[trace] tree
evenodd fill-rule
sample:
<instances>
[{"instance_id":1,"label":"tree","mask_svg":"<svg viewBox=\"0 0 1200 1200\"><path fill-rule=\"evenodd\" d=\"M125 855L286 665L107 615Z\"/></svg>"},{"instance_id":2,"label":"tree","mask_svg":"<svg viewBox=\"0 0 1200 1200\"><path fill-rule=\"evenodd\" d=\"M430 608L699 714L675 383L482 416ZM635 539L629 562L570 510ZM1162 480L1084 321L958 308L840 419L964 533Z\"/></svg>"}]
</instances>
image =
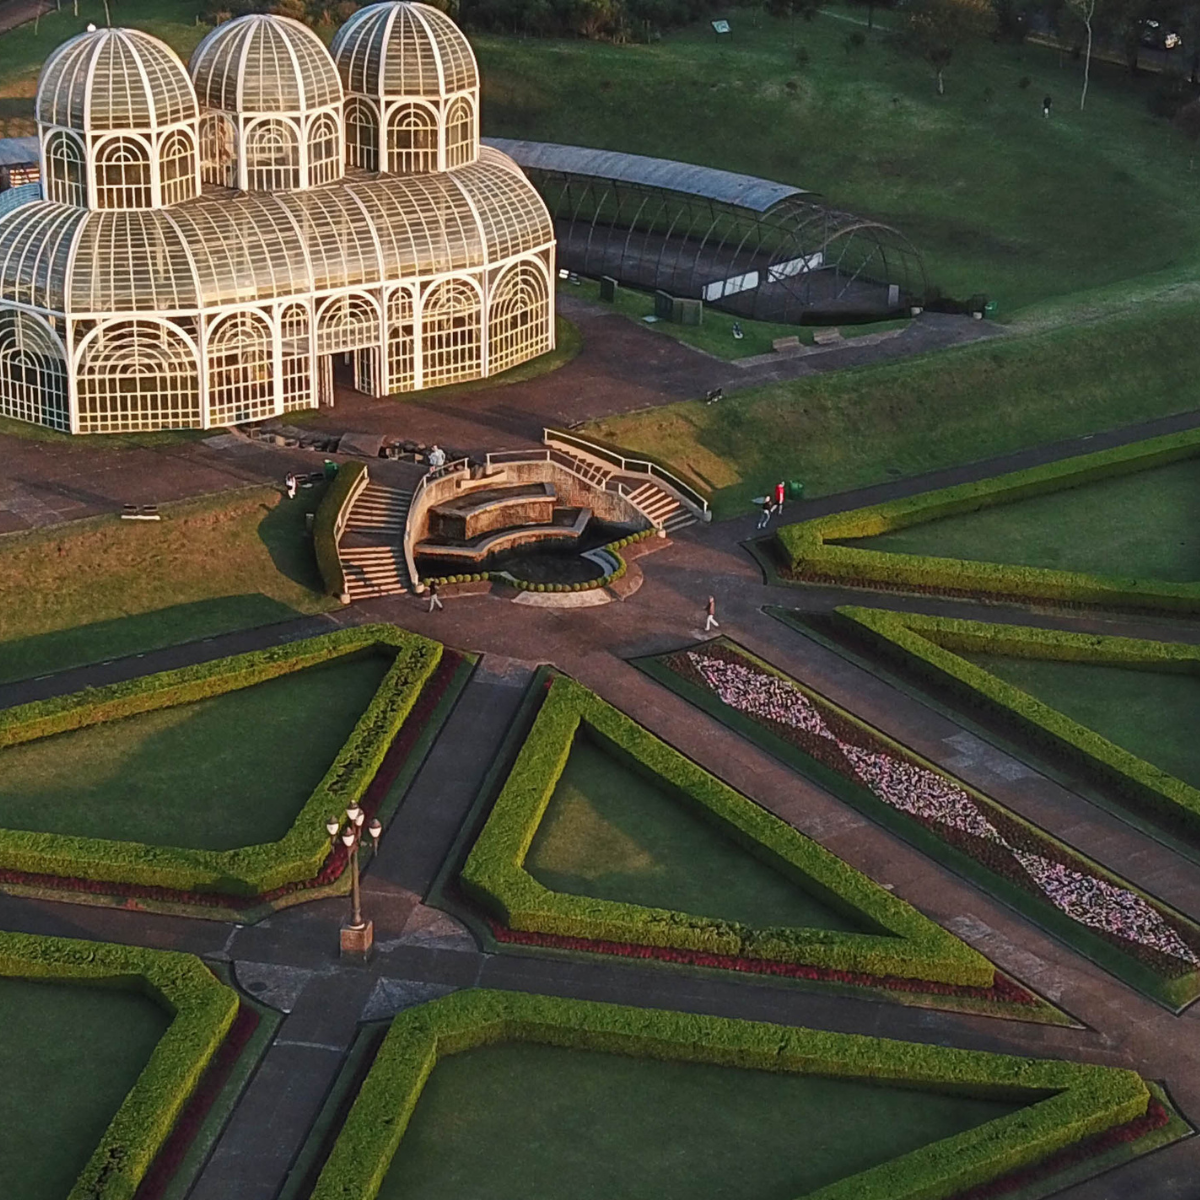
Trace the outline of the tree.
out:
<instances>
[{"instance_id":1,"label":"tree","mask_svg":"<svg viewBox=\"0 0 1200 1200\"><path fill-rule=\"evenodd\" d=\"M917 50L934 69L938 95L944 95L944 74L957 50L971 41L985 37L993 31L995 24L995 13L989 0L916 0L908 10L907 29L909 37Z\"/></svg>"},{"instance_id":2,"label":"tree","mask_svg":"<svg viewBox=\"0 0 1200 1200\"><path fill-rule=\"evenodd\" d=\"M1084 56L1084 72L1080 100L1080 111L1084 110L1090 75L1090 60L1092 55L1093 37L1093 23L1096 14L1097 0L1065 0L1069 9L1084 25L1086 36Z\"/></svg>"}]
</instances>

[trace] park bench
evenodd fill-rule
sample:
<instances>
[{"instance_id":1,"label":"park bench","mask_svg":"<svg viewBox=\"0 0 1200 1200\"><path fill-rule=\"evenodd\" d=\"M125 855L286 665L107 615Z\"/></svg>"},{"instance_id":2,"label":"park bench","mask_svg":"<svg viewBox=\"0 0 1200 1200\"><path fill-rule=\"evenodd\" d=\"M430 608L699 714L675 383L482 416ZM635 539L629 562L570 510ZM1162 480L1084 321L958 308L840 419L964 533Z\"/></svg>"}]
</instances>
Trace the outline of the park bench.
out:
<instances>
[{"instance_id":1,"label":"park bench","mask_svg":"<svg viewBox=\"0 0 1200 1200\"><path fill-rule=\"evenodd\" d=\"M121 519L134 520L142 520L157 521L161 520L157 505L146 505L124 504Z\"/></svg>"},{"instance_id":2,"label":"park bench","mask_svg":"<svg viewBox=\"0 0 1200 1200\"><path fill-rule=\"evenodd\" d=\"M814 330L813 341L816 346L823 346L835 344L845 340L837 327L828 328Z\"/></svg>"},{"instance_id":3,"label":"park bench","mask_svg":"<svg viewBox=\"0 0 1200 1200\"><path fill-rule=\"evenodd\" d=\"M772 343L772 347L775 352L784 352L796 350L800 349L800 341L798 335L794 335L773 339Z\"/></svg>"}]
</instances>

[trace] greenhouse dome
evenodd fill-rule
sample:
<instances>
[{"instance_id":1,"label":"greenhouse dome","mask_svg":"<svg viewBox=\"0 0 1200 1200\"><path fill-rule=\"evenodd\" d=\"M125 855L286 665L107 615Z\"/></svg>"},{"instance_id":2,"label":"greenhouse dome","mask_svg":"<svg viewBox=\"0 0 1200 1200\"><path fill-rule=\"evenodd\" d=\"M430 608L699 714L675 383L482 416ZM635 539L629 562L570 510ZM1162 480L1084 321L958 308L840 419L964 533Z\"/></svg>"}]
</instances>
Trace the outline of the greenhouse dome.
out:
<instances>
[{"instance_id":1,"label":"greenhouse dome","mask_svg":"<svg viewBox=\"0 0 1200 1200\"><path fill-rule=\"evenodd\" d=\"M402 152L386 123L384 152L366 165L344 138L352 105L385 97L341 91L349 72L305 26L281 17L255 16L222 24L200 44L191 62L196 88L172 50L144 33L111 29L82 35L55 52L43 70L37 103L42 184L11 189L0 209L0 415L80 433L223 426L332 402L336 379L376 397L492 375L553 348L555 240L548 211L532 186L509 157L478 144L477 77L469 45L447 18L421 4L387 3L360 10L349 24L371 39L387 69L372 76L402 101L423 100L432 116L430 147L416 140ZM419 24L457 64L441 76L473 87L432 97L416 90L427 85L424 65L406 76L404 47ZM470 137L449 142L465 150L448 156L443 134L454 101L470 103ZM124 146L119 172L108 146Z\"/></svg>"}]
</instances>

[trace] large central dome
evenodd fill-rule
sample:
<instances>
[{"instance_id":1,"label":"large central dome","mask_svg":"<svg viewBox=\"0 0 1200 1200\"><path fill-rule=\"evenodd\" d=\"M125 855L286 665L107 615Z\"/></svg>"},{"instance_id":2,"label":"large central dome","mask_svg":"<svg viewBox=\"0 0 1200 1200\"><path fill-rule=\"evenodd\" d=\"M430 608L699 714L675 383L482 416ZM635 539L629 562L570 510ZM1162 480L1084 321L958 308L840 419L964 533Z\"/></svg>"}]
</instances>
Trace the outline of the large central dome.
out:
<instances>
[{"instance_id":1,"label":"large central dome","mask_svg":"<svg viewBox=\"0 0 1200 1200\"><path fill-rule=\"evenodd\" d=\"M302 113L343 102L340 78L323 43L311 29L292 19L273 15L252 14L220 25L201 42L192 56L190 68L200 102L208 108L234 113Z\"/></svg>"}]
</instances>

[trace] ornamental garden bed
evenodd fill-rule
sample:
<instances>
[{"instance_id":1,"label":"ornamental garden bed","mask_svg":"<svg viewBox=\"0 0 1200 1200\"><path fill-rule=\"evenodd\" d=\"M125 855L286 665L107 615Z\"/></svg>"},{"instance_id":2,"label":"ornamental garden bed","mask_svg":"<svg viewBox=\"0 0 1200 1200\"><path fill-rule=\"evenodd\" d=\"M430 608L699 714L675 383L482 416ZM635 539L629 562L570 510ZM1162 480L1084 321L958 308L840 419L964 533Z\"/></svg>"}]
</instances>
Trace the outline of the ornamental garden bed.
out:
<instances>
[{"instance_id":1,"label":"ornamental garden bed","mask_svg":"<svg viewBox=\"0 0 1200 1200\"><path fill-rule=\"evenodd\" d=\"M1042 1169L1062 1170L1069 1154L1103 1153L1099 1138L1137 1151L1188 1133L1188 1126L1132 1071L1057 1061L1036 1060L719 1018L509 992L469 990L407 1010L392 1020L311 1193L311 1200L360 1200L479 1195L508 1200L606 1195L663 1200L715 1194L803 1195L812 1200L939 1200Z\"/></svg>"},{"instance_id":2,"label":"ornamental garden bed","mask_svg":"<svg viewBox=\"0 0 1200 1200\"><path fill-rule=\"evenodd\" d=\"M0 840L0 881L10 890L124 901L128 906L243 913L302 899L337 885L345 864L344 850L330 850L324 821L356 801L386 819L469 673L471 662L426 639L388 626L366 626L0 712Z\"/></svg>"},{"instance_id":3,"label":"ornamental garden bed","mask_svg":"<svg viewBox=\"0 0 1200 1200\"><path fill-rule=\"evenodd\" d=\"M1200 490L1195 461L1200 452L1200 430L1192 430L1117 448L785 526L774 539L783 581L818 582L988 598L1190 613L1200 610L1200 535L1194 517Z\"/></svg>"},{"instance_id":4,"label":"ornamental garden bed","mask_svg":"<svg viewBox=\"0 0 1200 1200\"><path fill-rule=\"evenodd\" d=\"M150 1195L139 1188L186 1115L209 1069L228 1043L240 1058L248 1040L235 991L221 983L197 958L182 953L0 932L0 1014L6 1033L0 1053L0 1173L5 1193L27 1200L122 1200Z\"/></svg>"},{"instance_id":5,"label":"ornamental garden bed","mask_svg":"<svg viewBox=\"0 0 1200 1200\"><path fill-rule=\"evenodd\" d=\"M619 956L683 968L722 971L870 993L901 1000L1040 1021L1069 1022L1069 1018L995 969L988 960L785 822L726 785L571 679L548 671L535 680L527 701L528 720L517 727L521 745L498 758L497 778L484 786L476 813L464 826L466 839L475 838L458 878L459 893L471 906L472 926L496 946L536 952Z\"/></svg>"},{"instance_id":6,"label":"ornamental garden bed","mask_svg":"<svg viewBox=\"0 0 1200 1200\"><path fill-rule=\"evenodd\" d=\"M923 758L729 640L721 638L673 653L636 660L641 669L797 769L920 849L1010 905L1126 983L1177 1012L1200 995L1200 926Z\"/></svg>"},{"instance_id":7,"label":"ornamental garden bed","mask_svg":"<svg viewBox=\"0 0 1200 1200\"><path fill-rule=\"evenodd\" d=\"M1053 760L1101 790L1100 802L1167 840L1194 859L1200 856L1200 745L1195 737L1195 713L1200 712L1200 647L1186 643L1164 642L902 613L848 606L836 610L836 633L882 657L933 692L983 719L1003 734L1015 734L1026 749L1049 752Z\"/></svg>"}]
</instances>

